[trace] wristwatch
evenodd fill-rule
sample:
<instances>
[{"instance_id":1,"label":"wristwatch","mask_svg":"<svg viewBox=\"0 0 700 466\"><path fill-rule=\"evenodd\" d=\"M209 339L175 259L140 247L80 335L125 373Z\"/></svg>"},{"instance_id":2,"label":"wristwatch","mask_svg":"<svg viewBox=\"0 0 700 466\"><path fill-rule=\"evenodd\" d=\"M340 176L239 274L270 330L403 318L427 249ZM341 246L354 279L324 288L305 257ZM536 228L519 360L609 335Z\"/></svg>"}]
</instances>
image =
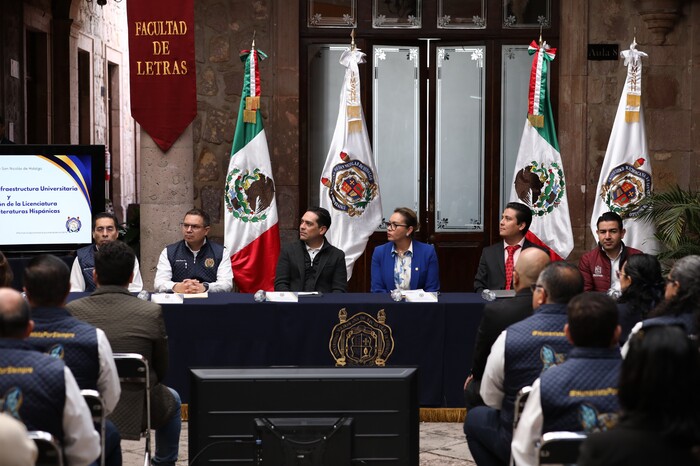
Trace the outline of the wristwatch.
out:
<instances>
[{"instance_id":1,"label":"wristwatch","mask_svg":"<svg viewBox=\"0 0 700 466\"><path fill-rule=\"evenodd\" d=\"M209 286L210 284L207 282L203 282L202 285L204 286L205 292L208 292Z\"/></svg>"}]
</instances>

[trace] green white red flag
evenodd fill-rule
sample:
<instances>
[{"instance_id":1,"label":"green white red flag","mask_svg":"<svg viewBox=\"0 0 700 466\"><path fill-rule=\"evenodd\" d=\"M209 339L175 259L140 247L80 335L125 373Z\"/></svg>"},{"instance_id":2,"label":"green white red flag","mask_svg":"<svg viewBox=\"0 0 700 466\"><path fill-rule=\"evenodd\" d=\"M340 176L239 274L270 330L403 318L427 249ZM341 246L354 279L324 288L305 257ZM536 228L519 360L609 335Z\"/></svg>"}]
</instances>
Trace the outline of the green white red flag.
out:
<instances>
[{"instance_id":1,"label":"green white red flag","mask_svg":"<svg viewBox=\"0 0 700 466\"><path fill-rule=\"evenodd\" d=\"M655 231L652 223L636 219L643 208L640 204L646 196L652 192L652 170L649 159L643 111L641 103L642 85L642 58L648 55L636 49L636 42L632 42L629 49L621 53L627 70L627 74L600 174L591 221L592 236L597 237L596 230L597 219L604 213L610 211L616 212L622 217L626 231L624 241L626 245L654 254L658 248L658 243L654 237Z\"/></svg>"},{"instance_id":2,"label":"green white red flag","mask_svg":"<svg viewBox=\"0 0 700 466\"><path fill-rule=\"evenodd\" d=\"M566 259L573 248L573 237L569 213L564 170L560 154L548 92L547 83L550 63L555 59L556 49L550 47L544 42L540 44L533 41L528 49L533 58L530 79L528 101L528 113L517 157L510 198L510 202L520 202L529 206L533 215L533 220L526 237L529 241L548 247L553 260Z\"/></svg>"},{"instance_id":3,"label":"green white red flag","mask_svg":"<svg viewBox=\"0 0 700 466\"><path fill-rule=\"evenodd\" d=\"M273 291L276 266L280 250L280 243L275 188L269 154L260 108L260 87L259 62L267 56L253 46L251 50L241 52L241 59L245 64L244 82L224 194L225 208L225 246L230 253L235 282L240 292L252 293L258 290Z\"/></svg>"}]
</instances>

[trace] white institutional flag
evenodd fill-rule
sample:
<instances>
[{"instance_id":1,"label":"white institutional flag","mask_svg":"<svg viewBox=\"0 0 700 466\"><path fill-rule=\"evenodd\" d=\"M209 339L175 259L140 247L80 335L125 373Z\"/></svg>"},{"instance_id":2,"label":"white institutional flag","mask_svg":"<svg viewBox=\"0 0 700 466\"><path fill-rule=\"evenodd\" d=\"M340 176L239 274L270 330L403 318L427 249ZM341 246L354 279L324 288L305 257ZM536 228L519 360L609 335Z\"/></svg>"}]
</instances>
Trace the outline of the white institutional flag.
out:
<instances>
[{"instance_id":1,"label":"white institutional flag","mask_svg":"<svg viewBox=\"0 0 700 466\"><path fill-rule=\"evenodd\" d=\"M549 63L555 58L556 49L548 46L545 42L538 45L534 40L529 47L529 54L534 55L529 86L528 113L518 152L510 198L510 202L520 202L529 206L532 212L533 220L526 237L530 242L548 247L552 260L566 259L573 248L573 237L569 213L566 184L548 93L547 83Z\"/></svg>"},{"instance_id":2,"label":"white institutional flag","mask_svg":"<svg viewBox=\"0 0 700 466\"><path fill-rule=\"evenodd\" d=\"M653 224L637 219L640 212L640 203L652 190L652 170L649 158L641 99L642 69L642 57L647 57L646 53L636 50L636 42L632 42L629 49L621 53L627 68L627 75L600 174L590 226L594 237L597 237L596 228L597 219L604 213L610 211L618 213L623 219L623 225L626 230L624 241L626 245L653 254L659 249L654 235L655 231Z\"/></svg>"},{"instance_id":3,"label":"white institutional flag","mask_svg":"<svg viewBox=\"0 0 700 466\"><path fill-rule=\"evenodd\" d=\"M335 130L322 174L320 189L320 204L330 212L332 219L332 225L326 237L332 245L344 251L346 260L348 281L350 279L355 260L363 254L369 236L380 226L382 219L382 210L377 175L360 99L360 84L358 64L363 63L365 54L354 47L341 55L340 63L347 68L340 95L340 108Z\"/></svg>"}]
</instances>

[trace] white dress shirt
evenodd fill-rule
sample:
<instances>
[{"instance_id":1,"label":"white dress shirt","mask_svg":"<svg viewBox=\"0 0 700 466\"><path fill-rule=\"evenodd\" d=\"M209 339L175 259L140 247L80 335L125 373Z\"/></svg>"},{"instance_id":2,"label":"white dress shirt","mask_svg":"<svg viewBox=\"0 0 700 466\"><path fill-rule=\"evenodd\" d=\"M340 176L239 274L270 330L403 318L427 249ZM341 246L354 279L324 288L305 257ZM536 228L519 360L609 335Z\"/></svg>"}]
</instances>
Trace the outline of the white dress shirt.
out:
<instances>
[{"instance_id":1,"label":"white dress shirt","mask_svg":"<svg viewBox=\"0 0 700 466\"><path fill-rule=\"evenodd\" d=\"M503 330L492 346L491 351L488 357L481 383L480 390L480 394L486 405L492 408L500 410L502 406L503 399L505 395L504 390L505 354L506 334L508 330Z\"/></svg>"},{"instance_id":2,"label":"white dress shirt","mask_svg":"<svg viewBox=\"0 0 700 466\"><path fill-rule=\"evenodd\" d=\"M536 466L540 463L537 454L537 445L542 437L543 419L543 413L541 404L540 385L540 378L537 378L532 385L532 389L529 395L514 433L511 448L512 457L516 465L521 466Z\"/></svg>"},{"instance_id":3,"label":"white dress shirt","mask_svg":"<svg viewBox=\"0 0 700 466\"><path fill-rule=\"evenodd\" d=\"M82 270L80 266L78 258L76 257L71 268L70 281L71 286L70 291L73 292L84 292L86 285ZM140 292L143 288L143 281L140 272L140 267L137 257L135 260L133 272L134 277L131 283L129 283L128 288L129 292Z\"/></svg>"},{"instance_id":4,"label":"white dress shirt","mask_svg":"<svg viewBox=\"0 0 700 466\"><path fill-rule=\"evenodd\" d=\"M121 392L121 387L111 346L103 330L96 328L97 337L99 364L99 374L97 382L97 389L103 401L105 409L105 417L112 412L119 400Z\"/></svg>"},{"instance_id":5,"label":"white dress shirt","mask_svg":"<svg viewBox=\"0 0 700 466\"><path fill-rule=\"evenodd\" d=\"M168 258L166 246L162 251L159 257L156 274L154 282L154 288L156 292L167 292L172 291L176 283L172 279L172 267ZM224 253L220 264L217 271L217 280L209 284L208 292L228 292L232 290L233 273L230 259L225 248ZM199 251L192 251L185 241L185 246L194 254L195 260Z\"/></svg>"},{"instance_id":6,"label":"white dress shirt","mask_svg":"<svg viewBox=\"0 0 700 466\"><path fill-rule=\"evenodd\" d=\"M70 369L66 366L64 370L65 386L65 400L62 423L64 437L61 441L68 465L73 466L87 466L98 458L101 451L99 435L94 426L91 413L81 393L77 383Z\"/></svg>"}]
</instances>

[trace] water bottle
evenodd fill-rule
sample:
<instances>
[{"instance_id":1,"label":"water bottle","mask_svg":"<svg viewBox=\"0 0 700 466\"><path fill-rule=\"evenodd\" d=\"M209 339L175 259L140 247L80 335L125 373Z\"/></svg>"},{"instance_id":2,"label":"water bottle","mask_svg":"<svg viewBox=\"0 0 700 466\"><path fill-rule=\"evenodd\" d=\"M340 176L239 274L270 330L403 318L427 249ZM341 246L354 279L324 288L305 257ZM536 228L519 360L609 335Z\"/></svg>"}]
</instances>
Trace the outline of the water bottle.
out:
<instances>
[{"instance_id":1,"label":"water bottle","mask_svg":"<svg viewBox=\"0 0 700 466\"><path fill-rule=\"evenodd\" d=\"M481 294L482 299L486 301L493 301L497 298L495 292L488 289L484 289Z\"/></svg>"},{"instance_id":2,"label":"water bottle","mask_svg":"<svg viewBox=\"0 0 700 466\"><path fill-rule=\"evenodd\" d=\"M265 302L266 298L266 292L263 290L257 290L259 291L255 292L254 297L255 302Z\"/></svg>"},{"instance_id":3,"label":"water bottle","mask_svg":"<svg viewBox=\"0 0 700 466\"><path fill-rule=\"evenodd\" d=\"M401 290L397 289L395 289L390 292L390 295L393 301L398 302L402 301L403 300L403 296Z\"/></svg>"},{"instance_id":4,"label":"water bottle","mask_svg":"<svg viewBox=\"0 0 700 466\"><path fill-rule=\"evenodd\" d=\"M150 292L145 289L143 289L138 293L137 297L142 300L146 301L150 301L151 297L151 296Z\"/></svg>"}]
</instances>

